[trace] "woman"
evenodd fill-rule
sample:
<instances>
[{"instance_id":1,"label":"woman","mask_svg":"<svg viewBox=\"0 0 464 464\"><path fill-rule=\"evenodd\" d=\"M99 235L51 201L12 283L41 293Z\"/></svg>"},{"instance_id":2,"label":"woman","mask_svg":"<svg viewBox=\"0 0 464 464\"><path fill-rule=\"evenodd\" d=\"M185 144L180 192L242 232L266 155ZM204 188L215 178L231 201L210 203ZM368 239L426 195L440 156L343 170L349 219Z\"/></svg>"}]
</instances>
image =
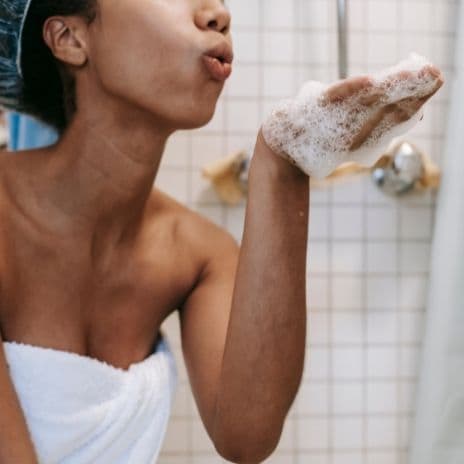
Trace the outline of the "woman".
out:
<instances>
[{"instance_id":1,"label":"woman","mask_svg":"<svg viewBox=\"0 0 464 464\"><path fill-rule=\"evenodd\" d=\"M132 367L146 367L144 362L159 351L160 325L174 310L179 309L183 352L194 396L205 427L219 454L233 462L258 462L270 455L277 445L286 416L298 390L304 363L306 319L305 273L310 178L297 167L271 150L259 132L249 174L249 197L241 249L230 234L153 187L166 142L176 130L201 127L211 119L226 79L230 76L232 59L229 12L220 0L2 0L1 17L8 26L2 37L5 63L0 84L3 107L29 113L60 131L59 141L50 147L1 157L0 208L0 279L1 283L0 330L6 351L0 350L0 462L59 462L50 441L59 448L61 437L42 435L33 413L40 405L22 398L19 374L13 382L6 366L9 355L11 375L21 368L19 360L43 362L44 376L56 375L57 368L72 362L110 374L125 373L132 382ZM118 440L125 440L130 427L121 430L111 443L93 455L61 454L67 462L151 462L157 455L168 413L160 418L160 434L144 438L152 455L130 453L130 447L139 445L137 436L117 453ZM366 78L353 78L331 87L333 101L347 98L369 85ZM397 110L375 111L358 136L366 139L385 114ZM56 387L53 391L57 401L75 399ZM82 454L93 445L91 432L81 444ZM73 384L90 380L78 371ZM404 114L398 107L398 123ZM66 378L58 379L67 388Z\"/></svg>"}]
</instances>

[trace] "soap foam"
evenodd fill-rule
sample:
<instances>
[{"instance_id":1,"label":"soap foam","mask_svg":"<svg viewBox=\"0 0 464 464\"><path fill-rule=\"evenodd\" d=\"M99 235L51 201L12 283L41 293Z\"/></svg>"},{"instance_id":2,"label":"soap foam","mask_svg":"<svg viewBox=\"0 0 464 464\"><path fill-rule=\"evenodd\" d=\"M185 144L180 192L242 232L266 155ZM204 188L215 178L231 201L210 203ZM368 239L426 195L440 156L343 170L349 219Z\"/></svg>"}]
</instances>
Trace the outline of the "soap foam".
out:
<instances>
[{"instance_id":1,"label":"soap foam","mask_svg":"<svg viewBox=\"0 0 464 464\"><path fill-rule=\"evenodd\" d=\"M331 85L315 81L307 81L295 98L282 100L274 108L262 127L263 137L271 149L297 166L309 176L320 178L326 177L341 164L348 161L354 161L362 165L372 166L383 155L393 138L403 135L418 123L423 114L422 108L406 121L399 124L386 117L372 132L360 147L354 150L349 149L355 137L370 118L382 107L409 97L420 98L430 94L436 88L437 78L427 73L421 77L418 72L431 63L423 57L413 53L406 59L391 67L369 77L374 85L356 93L352 96L336 102L328 102L322 96ZM384 93L377 102L370 106L360 103L362 98L377 94L380 88ZM408 71L414 73L406 78L394 75L401 71Z\"/></svg>"}]
</instances>

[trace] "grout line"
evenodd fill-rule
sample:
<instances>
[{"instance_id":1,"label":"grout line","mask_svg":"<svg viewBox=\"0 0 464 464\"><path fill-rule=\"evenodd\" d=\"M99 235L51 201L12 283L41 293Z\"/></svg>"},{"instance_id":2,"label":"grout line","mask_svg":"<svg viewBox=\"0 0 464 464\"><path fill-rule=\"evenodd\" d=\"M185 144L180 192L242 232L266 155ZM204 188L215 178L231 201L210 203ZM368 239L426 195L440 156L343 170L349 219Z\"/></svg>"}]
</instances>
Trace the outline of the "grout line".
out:
<instances>
[{"instance_id":1,"label":"grout line","mask_svg":"<svg viewBox=\"0 0 464 464\"><path fill-rule=\"evenodd\" d=\"M367 246L373 241L369 240L368 223L369 197L368 181L364 178L363 187L362 209L363 213L363 233L362 237L363 245L363 253L362 298L363 330L363 363L362 367L363 371L362 394L363 400L363 408L362 429L363 435L362 452L363 464L367 464L369 458L368 447L369 436L368 431L368 419L369 415L368 408L368 392L367 388L368 376L368 305L367 273L368 265L367 259L368 255ZM364 16L363 20L364 26L362 33L364 37L364 42L367 44L369 40L367 22L369 9L371 6L368 2L364 11ZM368 70L368 46L363 48L363 66L366 71Z\"/></svg>"},{"instance_id":2,"label":"grout line","mask_svg":"<svg viewBox=\"0 0 464 464\"><path fill-rule=\"evenodd\" d=\"M402 300L402 295L400 295L402 288L401 282L402 276L400 272L401 254L400 256L401 246L402 216L402 208L400 203L395 203L395 209L397 222L396 225L396 258L397 262L396 283L397 289L395 310L396 316L396 333L398 348L396 359L397 366L396 367L397 376L396 385L396 405L397 411L400 411L402 400L401 396L402 392L400 379L401 375L400 368L402 360L401 358L402 352L400 345L402 338L402 334L399 314L400 308L400 303ZM397 414L395 418L397 458L397 464L401 464L401 457L398 449L401 442L401 431L399 415ZM397 29L403 20L400 4L397 0ZM401 54L401 48L400 41L397 42L397 54Z\"/></svg>"}]
</instances>

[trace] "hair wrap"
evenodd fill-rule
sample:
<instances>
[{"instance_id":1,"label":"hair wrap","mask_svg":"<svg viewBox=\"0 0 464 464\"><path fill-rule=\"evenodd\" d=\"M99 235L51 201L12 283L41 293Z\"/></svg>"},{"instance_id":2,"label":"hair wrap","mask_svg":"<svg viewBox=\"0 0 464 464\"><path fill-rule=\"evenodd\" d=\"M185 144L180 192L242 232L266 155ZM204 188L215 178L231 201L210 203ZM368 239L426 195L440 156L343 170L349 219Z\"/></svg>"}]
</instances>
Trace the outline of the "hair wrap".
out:
<instances>
[{"instance_id":1,"label":"hair wrap","mask_svg":"<svg viewBox=\"0 0 464 464\"><path fill-rule=\"evenodd\" d=\"M31 0L0 0L0 106L8 109L19 110L21 106L21 98L23 83L21 64L21 43L23 28Z\"/></svg>"}]
</instances>

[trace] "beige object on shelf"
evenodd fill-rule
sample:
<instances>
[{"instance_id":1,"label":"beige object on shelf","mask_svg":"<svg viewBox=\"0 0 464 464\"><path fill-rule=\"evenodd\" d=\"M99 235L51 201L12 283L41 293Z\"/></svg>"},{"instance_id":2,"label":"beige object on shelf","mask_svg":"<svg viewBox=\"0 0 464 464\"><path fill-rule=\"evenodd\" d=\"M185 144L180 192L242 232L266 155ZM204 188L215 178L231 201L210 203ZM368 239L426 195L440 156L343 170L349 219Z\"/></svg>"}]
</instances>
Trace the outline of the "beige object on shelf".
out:
<instances>
[{"instance_id":1,"label":"beige object on shelf","mask_svg":"<svg viewBox=\"0 0 464 464\"><path fill-rule=\"evenodd\" d=\"M243 162L248 156L246 150L242 150L234 153L222 159L220 159L203 168L202 172L203 176L211 180L217 193L224 202L230 205L237 205L246 195L246 191L239 179L240 171ZM392 155L388 153L381 156L374 166L366 167L354 162L348 162L341 165L327 177L323 179L311 178L311 185L314 187L322 186L341 178L356 175L367 174L378 168L387 167L392 161ZM424 168L424 175L415 183L415 190L423 190L429 188L435 189L439 188L441 176L440 168L426 155L420 151L422 157Z\"/></svg>"},{"instance_id":2,"label":"beige object on shelf","mask_svg":"<svg viewBox=\"0 0 464 464\"><path fill-rule=\"evenodd\" d=\"M247 154L245 150L236 152L222 159L216 161L207 166L203 167L202 172L203 176L211 180L218 194L224 202L231 205L235 205L239 203L241 199L245 197L246 193L242 186L241 182L239 181L240 169L242 162L247 158Z\"/></svg>"}]
</instances>

